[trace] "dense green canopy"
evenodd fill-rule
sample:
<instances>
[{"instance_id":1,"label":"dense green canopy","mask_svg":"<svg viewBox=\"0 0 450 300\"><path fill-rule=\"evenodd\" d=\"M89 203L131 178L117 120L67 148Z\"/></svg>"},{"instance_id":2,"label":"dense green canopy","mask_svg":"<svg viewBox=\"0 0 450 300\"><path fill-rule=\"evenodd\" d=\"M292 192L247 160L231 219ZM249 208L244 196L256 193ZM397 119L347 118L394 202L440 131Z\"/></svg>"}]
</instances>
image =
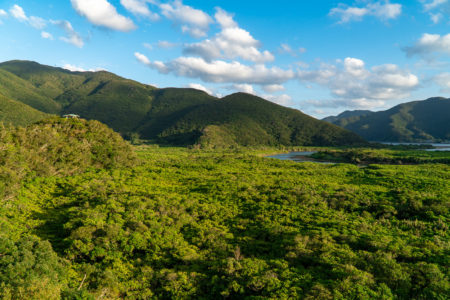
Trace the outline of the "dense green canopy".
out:
<instances>
[{"instance_id":1,"label":"dense green canopy","mask_svg":"<svg viewBox=\"0 0 450 300\"><path fill-rule=\"evenodd\" d=\"M449 230L450 168L448 164L390 165L370 165L363 168L349 164L328 165L282 161L259 156L273 150L204 150L143 146L136 148L139 160L120 136L98 122L73 119L53 119L24 128L0 129L0 177L3 184L0 205L0 297L8 299L92 299L96 298L119 299L222 299L445 299L450 290L448 277L449 253Z\"/></svg>"}]
</instances>

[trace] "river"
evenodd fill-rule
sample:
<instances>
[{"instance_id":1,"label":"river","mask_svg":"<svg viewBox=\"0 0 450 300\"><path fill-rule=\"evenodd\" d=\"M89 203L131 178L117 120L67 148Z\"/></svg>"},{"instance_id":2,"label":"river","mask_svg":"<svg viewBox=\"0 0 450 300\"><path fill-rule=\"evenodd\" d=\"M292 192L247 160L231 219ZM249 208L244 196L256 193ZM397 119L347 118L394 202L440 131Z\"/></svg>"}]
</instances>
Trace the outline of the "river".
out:
<instances>
[{"instance_id":1,"label":"river","mask_svg":"<svg viewBox=\"0 0 450 300\"><path fill-rule=\"evenodd\" d=\"M283 160L288 160L298 162L310 162L326 164L334 164L337 162L325 161L319 161L309 156L313 154L318 152L316 151L305 151L301 152L295 152L285 153L268 156L265 157L269 158L273 158Z\"/></svg>"}]
</instances>

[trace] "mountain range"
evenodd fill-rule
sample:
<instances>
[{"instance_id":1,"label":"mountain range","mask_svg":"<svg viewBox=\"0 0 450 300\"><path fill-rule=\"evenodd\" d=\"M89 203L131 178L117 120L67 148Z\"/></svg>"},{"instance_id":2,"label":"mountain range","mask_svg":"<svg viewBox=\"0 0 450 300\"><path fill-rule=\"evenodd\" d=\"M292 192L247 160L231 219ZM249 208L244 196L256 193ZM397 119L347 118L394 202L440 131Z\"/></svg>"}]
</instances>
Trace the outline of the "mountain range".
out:
<instances>
[{"instance_id":1,"label":"mountain range","mask_svg":"<svg viewBox=\"0 0 450 300\"><path fill-rule=\"evenodd\" d=\"M183 88L169 88L161 89L117 76L107 71L91 72L72 72L64 69L42 65L36 62L16 60L0 63L0 121L16 125L25 125L52 115L60 115L70 113L77 114L86 119L94 119L106 124L124 136L138 134L141 138L171 145L192 145L197 144L210 147L238 145L250 146L257 145L348 145L366 143L363 139L350 131L329 123L315 119L297 110L284 107L250 94L238 93L221 98L217 98L199 90Z\"/></svg>"},{"instance_id":2,"label":"mountain range","mask_svg":"<svg viewBox=\"0 0 450 300\"><path fill-rule=\"evenodd\" d=\"M443 142L450 141L450 98L435 97L420 101L416 101L400 104L392 108L385 111L374 112L368 111L347 111L337 116L329 117L322 120L327 121L352 131L369 141L392 142Z\"/></svg>"}]
</instances>

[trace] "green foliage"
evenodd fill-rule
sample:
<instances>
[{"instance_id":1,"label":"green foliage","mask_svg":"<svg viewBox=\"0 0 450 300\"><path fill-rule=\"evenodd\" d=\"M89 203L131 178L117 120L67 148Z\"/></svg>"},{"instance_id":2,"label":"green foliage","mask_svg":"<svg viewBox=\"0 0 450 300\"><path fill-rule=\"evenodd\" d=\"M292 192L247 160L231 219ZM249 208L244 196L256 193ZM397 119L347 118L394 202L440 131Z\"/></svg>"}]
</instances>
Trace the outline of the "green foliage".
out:
<instances>
[{"instance_id":1,"label":"green foliage","mask_svg":"<svg viewBox=\"0 0 450 300\"><path fill-rule=\"evenodd\" d=\"M285 299L444 299L450 288L448 282L448 200L450 196L450 170L448 165L373 165L363 168L347 164L327 165L281 161L259 157L261 151L239 150L204 150L142 146L136 149L143 163L129 168L92 169L70 176L49 176L30 178L22 183L15 201L9 203L8 215L10 226L20 227L17 231L35 235L50 242L58 256L68 262L66 276L53 282L60 283L61 296L75 298L166 298L170 299L191 298L207 299L220 298Z\"/></svg>"},{"instance_id":2,"label":"green foliage","mask_svg":"<svg viewBox=\"0 0 450 300\"><path fill-rule=\"evenodd\" d=\"M357 133L364 138L371 141L408 142L433 142L450 141L450 135L449 127L450 121L450 99L440 98L431 98L426 100L410 102L398 105L386 111L359 114L357 110L355 115L348 113L336 118L327 118L326 120Z\"/></svg>"},{"instance_id":3,"label":"green foliage","mask_svg":"<svg viewBox=\"0 0 450 300\"><path fill-rule=\"evenodd\" d=\"M66 272L64 265L61 260L53 250L48 241L42 241L38 238L33 236L24 237L16 242L14 242L0 235L0 297L3 299L60 299L61 292L67 283L65 278Z\"/></svg>"},{"instance_id":4,"label":"green foliage","mask_svg":"<svg viewBox=\"0 0 450 300\"><path fill-rule=\"evenodd\" d=\"M51 118L25 127L10 128L0 127L0 194L9 199L8 195L13 195L21 181L34 176L61 176L79 173L91 168L111 169L122 166L131 166L135 160L133 150L119 135L99 122L74 119Z\"/></svg>"},{"instance_id":5,"label":"green foliage","mask_svg":"<svg viewBox=\"0 0 450 300\"><path fill-rule=\"evenodd\" d=\"M325 149L313 154L312 157L319 160L341 162L360 164L412 164L439 163L450 164L450 151L435 151L413 150L395 150L394 146L393 149L381 149L361 148L339 149Z\"/></svg>"}]
</instances>

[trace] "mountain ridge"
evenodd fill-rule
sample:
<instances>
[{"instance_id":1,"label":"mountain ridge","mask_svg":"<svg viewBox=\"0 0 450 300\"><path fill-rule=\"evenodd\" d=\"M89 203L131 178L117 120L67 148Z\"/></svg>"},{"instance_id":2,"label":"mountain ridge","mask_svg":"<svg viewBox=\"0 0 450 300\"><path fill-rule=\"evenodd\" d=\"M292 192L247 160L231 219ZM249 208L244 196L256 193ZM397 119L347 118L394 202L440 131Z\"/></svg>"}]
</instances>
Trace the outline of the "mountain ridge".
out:
<instances>
[{"instance_id":1,"label":"mountain ridge","mask_svg":"<svg viewBox=\"0 0 450 300\"><path fill-rule=\"evenodd\" d=\"M0 93L15 101L21 102L44 113L59 114L75 113L86 119L94 119L106 124L124 136L138 134L143 138L161 143L176 145L192 145L201 143L212 147L234 145L250 146L263 145L281 145L290 146L313 145L324 146L361 144L366 142L355 134L339 127L313 118L295 109L287 108L253 95L242 93L236 93L219 99L200 90L185 88L168 88L160 89L118 76L107 71L91 72L72 72L64 69L42 65L34 62L16 60L0 63Z\"/></svg>"},{"instance_id":2,"label":"mountain ridge","mask_svg":"<svg viewBox=\"0 0 450 300\"><path fill-rule=\"evenodd\" d=\"M419 100L403 103L395 106L385 111L373 112L363 115L340 118L334 121L329 118L324 118L332 123L356 133L369 141L390 142L441 142L450 141L450 98L438 97L432 97L425 100Z\"/></svg>"}]
</instances>

